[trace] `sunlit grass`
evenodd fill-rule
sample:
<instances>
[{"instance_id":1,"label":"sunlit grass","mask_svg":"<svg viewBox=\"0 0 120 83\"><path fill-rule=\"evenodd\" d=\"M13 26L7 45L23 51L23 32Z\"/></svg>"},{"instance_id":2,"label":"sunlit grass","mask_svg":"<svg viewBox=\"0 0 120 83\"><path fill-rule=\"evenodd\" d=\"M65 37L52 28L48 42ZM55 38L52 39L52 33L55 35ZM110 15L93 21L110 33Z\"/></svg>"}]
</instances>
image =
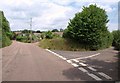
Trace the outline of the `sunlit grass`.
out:
<instances>
[{"instance_id":1,"label":"sunlit grass","mask_svg":"<svg viewBox=\"0 0 120 83\"><path fill-rule=\"evenodd\" d=\"M63 38L55 38L53 39L44 39L40 41L39 46L45 49L50 49L57 50L61 50L74 51L85 51L86 50L85 47L84 47L81 45L77 43L70 41L72 40L67 40Z\"/></svg>"}]
</instances>

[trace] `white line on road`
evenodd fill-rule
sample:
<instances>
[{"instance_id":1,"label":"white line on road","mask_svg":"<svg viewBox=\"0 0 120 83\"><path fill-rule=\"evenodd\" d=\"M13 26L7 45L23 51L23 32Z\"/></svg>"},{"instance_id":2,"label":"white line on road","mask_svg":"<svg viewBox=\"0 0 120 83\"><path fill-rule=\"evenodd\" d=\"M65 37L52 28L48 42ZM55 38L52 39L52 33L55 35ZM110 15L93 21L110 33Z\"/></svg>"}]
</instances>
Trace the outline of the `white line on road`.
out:
<instances>
[{"instance_id":1,"label":"white line on road","mask_svg":"<svg viewBox=\"0 0 120 83\"><path fill-rule=\"evenodd\" d=\"M68 63L72 64L72 61L71 60L67 60Z\"/></svg>"},{"instance_id":2,"label":"white line on road","mask_svg":"<svg viewBox=\"0 0 120 83\"><path fill-rule=\"evenodd\" d=\"M85 59L97 56L98 55L100 55L100 53L96 53L98 54L94 54L86 57L74 58L77 60L81 59ZM74 59L69 59L72 60Z\"/></svg>"},{"instance_id":3,"label":"white line on road","mask_svg":"<svg viewBox=\"0 0 120 83\"><path fill-rule=\"evenodd\" d=\"M62 59L66 61L75 67L78 67L79 65L75 63L74 63L71 61L78 62L80 62L77 60L81 59L84 59L94 57L100 54L100 53L95 54L85 57L83 57L72 59L67 60L66 58L50 50L46 49L46 51L47 51L54 54L55 55ZM78 69L87 74L96 80L101 81L99 80L103 80L97 76L93 74L88 72L87 70L82 67L79 67ZM106 78L107 79L113 79L111 77L102 72L98 72L98 74ZM97 70L91 67L86 64L85 64L81 62L79 64L83 66L89 66L87 68L88 68L93 71L96 72Z\"/></svg>"},{"instance_id":4,"label":"white line on road","mask_svg":"<svg viewBox=\"0 0 120 83\"><path fill-rule=\"evenodd\" d=\"M77 69L81 70L83 72L89 72L87 70L81 67Z\"/></svg>"},{"instance_id":5,"label":"white line on road","mask_svg":"<svg viewBox=\"0 0 120 83\"><path fill-rule=\"evenodd\" d=\"M92 67L88 67L89 69L93 71L98 71Z\"/></svg>"},{"instance_id":6,"label":"white line on road","mask_svg":"<svg viewBox=\"0 0 120 83\"><path fill-rule=\"evenodd\" d=\"M75 67L76 67L80 66L74 63L71 64Z\"/></svg>"},{"instance_id":7,"label":"white line on road","mask_svg":"<svg viewBox=\"0 0 120 83\"><path fill-rule=\"evenodd\" d=\"M111 80L112 78L104 73L102 72L98 72L99 74L107 79Z\"/></svg>"},{"instance_id":8,"label":"white line on road","mask_svg":"<svg viewBox=\"0 0 120 83\"><path fill-rule=\"evenodd\" d=\"M74 60L72 61L79 62L79 61L75 59L71 59Z\"/></svg>"},{"instance_id":9,"label":"white line on road","mask_svg":"<svg viewBox=\"0 0 120 83\"><path fill-rule=\"evenodd\" d=\"M82 63L78 63L83 66L87 66L87 64Z\"/></svg>"},{"instance_id":10,"label":"white line on road","mask_svg":"<svg viewBox=\"0 0 120 83\"><path fill-rule=\"evenodd\" d=\"M46 49L46 51L47 51L54 54L55 55L64 60L68 60L66 58L50 50Z\"/></svg>"},{"instance_id":11,"label":"white line on road","mask_svg":"<svg viewBox=\"0 0 120 83\"><path fill-rule=\"evenodd\" d=\"M98 81L102 80L102 79L95 75L90 73L86 73L93 78Z\"/></svg>"}]
</instances>

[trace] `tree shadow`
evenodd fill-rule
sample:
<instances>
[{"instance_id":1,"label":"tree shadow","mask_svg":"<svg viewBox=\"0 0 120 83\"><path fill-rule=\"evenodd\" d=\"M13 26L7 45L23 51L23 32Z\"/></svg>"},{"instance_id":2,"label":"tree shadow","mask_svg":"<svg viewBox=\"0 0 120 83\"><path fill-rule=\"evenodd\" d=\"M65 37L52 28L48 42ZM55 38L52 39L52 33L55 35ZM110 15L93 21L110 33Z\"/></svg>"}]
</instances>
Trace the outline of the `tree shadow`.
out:
<instances>
[{"instance_id":1,"label":"tree shadow","mask_svg":"<svg viewBox=\"0 0 120 83\"><path fill-rule=\"evenodd\" d=\"M118 57L118 80L120 80L120 52L119 50Z\"/></svg>"},{"instance_id":2,"label":"tree shadow","mask_svg":"<svg viewBox=\"0 0 120 83\"><path fill-rule=\"evenodd\" d=\"M91 81L91 79L91 78L84 73L82 72L80 72L80 70L76 68L71 68L67 70L65 70L63 71L63 75L67 77L69 79L75 81ZM90 80L86 80L86 78L89 79L90 79Z\"/></svg>"},{"instance_id":3,"label":"tree shadow","mask_svg":"<svg viewBox=\"0 0 120 83\"><path fill-rule=\"evenodd\" d=\"M116 62L108 62L100 60L94 59L86 59L86 64L90 64L88 65L91 66L96 69L97 69L97 72L92 71L86 67L83 67L87 70L88 70L89 73L92 73L96 75L101 77L103 81L113 81L118 80L118 69L119 71L118 66L117 60ZM91 77L89 76L85 73L81 71L77 68L71 68L67 70L65 70L63 71L63 75L65 75L68 79L75 80L91 81L96 81ZM106 74L111 77L112 77L112 80L109 80L99 75L98 72L102 72Z\"/></svg>"}]
</instances>

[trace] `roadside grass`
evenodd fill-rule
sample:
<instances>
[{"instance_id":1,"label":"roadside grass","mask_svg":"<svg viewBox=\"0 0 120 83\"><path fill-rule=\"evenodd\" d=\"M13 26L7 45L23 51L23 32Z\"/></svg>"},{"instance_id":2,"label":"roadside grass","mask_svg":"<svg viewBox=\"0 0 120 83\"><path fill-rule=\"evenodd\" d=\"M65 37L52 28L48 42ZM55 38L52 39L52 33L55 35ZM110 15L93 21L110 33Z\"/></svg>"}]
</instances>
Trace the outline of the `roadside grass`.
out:
<instances>
[{"instance_id":1,"label":"roadside grass","mask_svg":"<svg viewBox=\"0 0 120 83\"><path fill-rule=\"evenodd\" d=\"M73 51L86 51L90 49L87 49L87 46L85 49L85 46L79 44L67 39L67 40L63 38L55 38L51 39L44 39L40 41L39 46L45 49L59 50Z\"/></svg>"}]
</instances>

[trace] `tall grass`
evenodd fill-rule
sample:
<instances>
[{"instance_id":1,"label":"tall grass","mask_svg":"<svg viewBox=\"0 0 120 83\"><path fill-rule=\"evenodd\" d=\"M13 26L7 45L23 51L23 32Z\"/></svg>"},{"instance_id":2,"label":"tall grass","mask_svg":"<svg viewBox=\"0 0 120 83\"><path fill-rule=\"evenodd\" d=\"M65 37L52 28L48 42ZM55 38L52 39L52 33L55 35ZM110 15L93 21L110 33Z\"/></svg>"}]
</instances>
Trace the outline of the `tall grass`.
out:
<instances>
[{"instance_id":1,"label":"tall grass","mask_svg":"<svg viewBox=\"0 0 120 83\"><path fill-rule=\"evenodd\" d=\"M79 44L74 42L69 39L68 41L68 39L60 38L54 38L52 39L44 39L40 41L39 46L46 49L47 48L48 49L59 50L63 50L76 51L83 51L88 50L90 49L86 49L85 46Z\"/></svg>"}]
</instances>

